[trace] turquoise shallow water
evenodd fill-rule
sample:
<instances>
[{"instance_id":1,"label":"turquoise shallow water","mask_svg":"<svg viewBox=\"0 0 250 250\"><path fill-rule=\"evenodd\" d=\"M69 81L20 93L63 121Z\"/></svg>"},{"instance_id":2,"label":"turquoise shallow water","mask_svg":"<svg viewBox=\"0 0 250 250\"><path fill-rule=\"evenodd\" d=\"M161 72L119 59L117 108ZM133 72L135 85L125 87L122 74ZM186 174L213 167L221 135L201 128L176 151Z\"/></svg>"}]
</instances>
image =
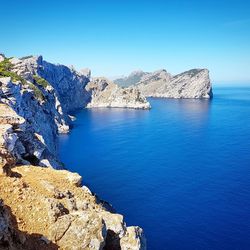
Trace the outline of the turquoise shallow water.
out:
<instances>
[{"instance_id":1,"label":"turquoise shallow water","mask_svg":"<svg viewBox=\"0 0 250 250\"><path fill-rule=\"evenodd\" d=\"M113 109L100 109L84 110L78 113L74 126L70 134L60 136L59 142L61 159L69 170L80 172L84 179L84 183L88 186L102 198L110 202L118 212L123 214L128 225L139 225L144 228L148 244L148 249L179 249L209 249L213 250L232 249L246 250L250 248L250 88L223 87L214 89L214 97L213 101L205 100L190 100L150 99L152 110L148 111Z\"/></svg>"}]
</instances>

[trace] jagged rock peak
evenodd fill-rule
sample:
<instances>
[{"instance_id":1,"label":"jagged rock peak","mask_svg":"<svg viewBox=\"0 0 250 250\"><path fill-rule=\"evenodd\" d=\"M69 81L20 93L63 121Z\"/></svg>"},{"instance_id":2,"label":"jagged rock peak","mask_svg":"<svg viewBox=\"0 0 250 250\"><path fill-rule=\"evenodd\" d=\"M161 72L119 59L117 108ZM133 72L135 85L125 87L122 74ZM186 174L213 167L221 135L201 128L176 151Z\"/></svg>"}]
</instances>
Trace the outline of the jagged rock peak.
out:
<instances>
[{"instance_id":1,"label":"jagged rock peak","mask_svg":"<svg viewBox=\"0 0 250 250\"><path fill-rule=\"evenodd\" d=\"M173 76L164 69L149 73L144 73L141 77L133 78L127 77L120 79L114 80L118 84L125 84L128 86L132 85L136 85L142 94L149 97L154 97L177 98L212 98L212 87L209 76L209 71L206 69L192 69L179 74Z\"/></svg>"}]
</instances>

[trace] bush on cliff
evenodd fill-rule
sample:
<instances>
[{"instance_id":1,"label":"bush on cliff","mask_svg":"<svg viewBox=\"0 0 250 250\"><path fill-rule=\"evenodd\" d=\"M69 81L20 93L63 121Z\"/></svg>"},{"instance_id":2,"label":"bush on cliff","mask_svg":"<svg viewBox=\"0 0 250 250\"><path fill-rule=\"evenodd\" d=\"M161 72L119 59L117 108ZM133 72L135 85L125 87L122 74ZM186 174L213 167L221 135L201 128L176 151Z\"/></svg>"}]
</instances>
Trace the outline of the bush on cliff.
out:
<instances>
[{"instance_id":1,"label":"bush on cliff","mask_svg":"<svg viewBox=\"0 0 250 250\"><path fill-rule=\"evenodd\" d=\"M11 77L11 80L14 82L20 81L23 86L28 86L29 89L33 90L35 98L39 100L40 101L44 101L45 99L45 98L42 92L37 86L32 83L28 82L23 78L17 74L15 72L11 71L13 67L12 63L10 62L10 58L6 58L1 62L0 63L0 77ZM47 86L46 81L42 78L37 79L37 84L43 86Z\"/></svg>"},{"instance_id":2,"label":"bush on cliff","mask_svg":"<svg viewBox=\"0 0 250 250\"><path fill-rule=\"evenodd\" d=\"M33 75L33 79L35 80L36 84L37 84L43 87L44 88L45 88L50 85L49 84L44 78L43 78L36 75Z\"/></svg>"}]
</instances>

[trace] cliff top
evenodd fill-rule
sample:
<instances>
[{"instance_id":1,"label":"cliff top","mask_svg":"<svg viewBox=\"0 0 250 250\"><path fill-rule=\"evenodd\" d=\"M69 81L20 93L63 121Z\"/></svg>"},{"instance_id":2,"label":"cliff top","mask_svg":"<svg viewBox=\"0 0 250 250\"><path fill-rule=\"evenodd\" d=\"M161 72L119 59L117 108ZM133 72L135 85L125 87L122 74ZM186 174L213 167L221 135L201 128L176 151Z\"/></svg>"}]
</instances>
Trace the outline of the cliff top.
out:
<instances>
[{"instance_id":1,"label":"cliff top","mask_svg":"<svg viewBox=\"0 0 250 250\"><path fill-rule=\"evenodd\" d=\"M11 178L0 173L0 183L1 197L4 203L5 207L9 209L9 213L15 232L13 237L21 242L21 249L34 249L34 244L39 249L72 249L72 245L77 249L102 249L104 245L113 249L114 245L120 244L121 249L144 249L145 245L142 234L142 230L137 227L126 227L123 221L123 216L121 215L108 212L90 191L87 187L80 187L81 182L81 178L78 174L69 172L65 170L55 170L48 168L44 168L33 166L20 166L12 169L14 177ZM116 234L119 240L112 238Z\"/></svg>"}]
</instances>

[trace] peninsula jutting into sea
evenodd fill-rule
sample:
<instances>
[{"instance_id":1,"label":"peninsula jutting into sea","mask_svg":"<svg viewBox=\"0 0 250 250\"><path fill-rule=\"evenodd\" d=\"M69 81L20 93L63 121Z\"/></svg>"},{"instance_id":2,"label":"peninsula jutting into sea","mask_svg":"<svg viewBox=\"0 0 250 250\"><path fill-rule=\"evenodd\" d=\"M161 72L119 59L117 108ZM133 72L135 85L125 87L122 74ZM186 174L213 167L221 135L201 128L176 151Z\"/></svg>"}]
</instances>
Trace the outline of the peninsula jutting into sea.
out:
<instances>
[{"instance_id":1,"label":"peninsula jutting into sea","mask_svg":"<svg viewBox=\"0 0 250 250\"><path fill-rule=\"evenodd\" d=\"M49 248L53 249L55 245L63 249L71 249L72 245L79 249L146 249L146 240L140 227L126 227L122 215L114 213L112 208L95 196L86 186L82 186L82 178L77 174L62 170L64 166L58 157L57 140L58 134L68 132L73 119L72 113L83 108L113 108L150 109L151 105L143 95L176 98L212 98L212 89L207 70L194 69L173 77L164 70L142 74L139 80L126 88L104 78L91 78L90 70L77 71L64 65L56 65L43 60L41 56L36 57L32 56L20 58L8 58L1 54L0 59L0 95L1 148L0 152L1 160L1 228L5 228L0 235L2 244L13 249L31 249L34 243L38 249ZM127 78L116 82L129 81ZM11 218L16 217L15 223ZM11 209L11 214L7 207Z\"/></svg>"},{"instance_id":2,"label":"peninsula jutting into sea","mask_svg":"<svg viewBox=\"0 0 250 250\"><path fill-rule=\"evenodd\" d=\"M1 1L0 62L0 250L249 250L250 246L250 85L250 0L208 1L191 0L117 1L82 0L24 1Z\"/></svg>"}]
</instances>

